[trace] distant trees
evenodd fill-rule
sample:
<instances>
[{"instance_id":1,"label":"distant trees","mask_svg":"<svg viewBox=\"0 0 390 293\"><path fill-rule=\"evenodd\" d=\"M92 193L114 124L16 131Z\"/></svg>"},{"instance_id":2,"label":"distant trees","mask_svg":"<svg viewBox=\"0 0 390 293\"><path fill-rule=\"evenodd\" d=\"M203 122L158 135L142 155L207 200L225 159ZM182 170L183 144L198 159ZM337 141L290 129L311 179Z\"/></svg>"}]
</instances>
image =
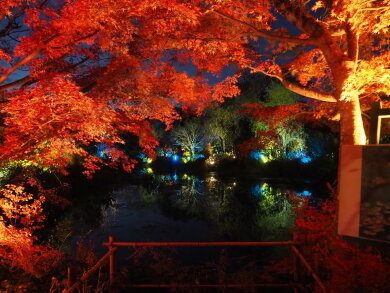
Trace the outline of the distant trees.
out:
<instances>
[{"instance_id":1,"label":"distant trees","mask_svg":"<svg viewBox=\"0 0 390 293\"><path fill-rule=\"evenodd\" d=\"M334 139L329 133L329 126L333 126L333 131L337 135L337 123L324 119L317 119L316 104L310 105L300 102L303 98L288 90L278 82L274 82L270 79L255 75L247 74L238 84L242 94L231 100L226 101L217 107L208 107L201 116L192 118L190 117L184 118L183 122L177 123L170 132L171 142L177 146L193 155L209 144L216 153L233 153L240 154L245 157L253 150L260 151L268 156L268 159L297 158L301 156L319 157L325 154L325 149L334 152L333 148L329 149L329 138L335 144ZM159 139L166 142L166 135L159 130Z\"/></svg>"},{"instance_id":2,"label":"distant trees","mask_svg":"<svg viewBox=\"0 0 390 293\"><path fill-rule=\"evenodd\" d=\"M242 127L241 123L244 118L238 111L239 103L232 103L228 106L222 106L215 108L207 109L204 115L204 126L209 136L210 141L216 149L223 153L230 152L234 151L236 139L239 138L242 131Z\"/></svg>"},{"instance_id":3,"label":"distant trees","mask_svg":"<svg viewBox=\"0 0 390 293\"><path fill-rule=\"evenodd\" d=\"M303 122L299 120L298 116L302 112L304 104L297 102L298 96L285 88L278 83L273 83L264 89L264 93L256 103L243 103L241 112L252 118L252 126L253 138L247 142L242 144L241 147L246 152L252 148L256 148L260 149L270 157L277 158L284 158L288 157L289 153L300 150L302 151L306 148L305 143L306 136L303 129Z\"/></svg>"},{"instance_id":4,"label":"distant trees","mask_svg":"<svg viewBox=\"0 0 390 293\"><path fill-rule=\"evenodd\" d=\"M184 151L189 153L190 158L194 159L196 154L204 148L206 144L205 138L205 134L201 124L194 119L185 121L183 124L177 126L170 132L170 136L172 140L174 145L178 146Z\"/></svg>"}]
</instances>

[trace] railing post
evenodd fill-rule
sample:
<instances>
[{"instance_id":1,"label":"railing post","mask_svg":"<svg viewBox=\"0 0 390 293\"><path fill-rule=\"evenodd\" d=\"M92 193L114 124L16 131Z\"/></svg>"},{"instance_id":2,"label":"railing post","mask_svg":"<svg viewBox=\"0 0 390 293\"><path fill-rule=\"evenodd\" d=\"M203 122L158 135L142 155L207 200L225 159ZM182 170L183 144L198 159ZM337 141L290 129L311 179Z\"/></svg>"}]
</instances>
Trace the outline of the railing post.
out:
<instances>
[{"instance_id":1,"label":"railing post","mask_svg":"<svg viewBox=\"0 0 390 293\"><path fill-rule=\"evenodd\" d=\"M69 289L71 287L72 283L72 279L71 276L72 278L71 271L71 266L68 266L67 269L67 285L66 289Z\"/></svg>"},{"instance_id":2,"label":"railing post","mask_svg":"<svg viewBox=\"0 0 390 293\"><path fill-rule=\"evenodd\" d=\"M295 252L293 251L292 246L291 244L290 247L293 259L293 279L294 283L299 284L300 280L299 276L300 274L300 270L298 258ZM298 241L298 236L296 231L293 231L293 241L296 242ZM296 288L294 288L294 293L298 292Z\"/></svg>"},{"instance_id":3,"label":"railing post","mask_svg":"<svg viewBox=\"0 0 390 293\"><path fill-rule=\"evenodd\" d=\"M111 252L113 253L109 256L109 280L110 286L113 285L114 280L115 276L115 252ZM113 251L111 250L114 249L113 241L114 243L115 239L113 236L109 236L109 251Z\"/></svg>"}]
</instances>

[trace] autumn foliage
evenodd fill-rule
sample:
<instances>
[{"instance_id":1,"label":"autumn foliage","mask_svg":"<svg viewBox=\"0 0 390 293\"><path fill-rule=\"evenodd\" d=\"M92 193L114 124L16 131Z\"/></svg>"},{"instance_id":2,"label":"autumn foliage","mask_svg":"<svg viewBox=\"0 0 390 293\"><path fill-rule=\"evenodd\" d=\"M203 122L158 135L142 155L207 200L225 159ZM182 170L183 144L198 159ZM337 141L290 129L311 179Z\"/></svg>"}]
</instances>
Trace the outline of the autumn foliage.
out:
<instances>
[{"instance_id":1,"label":"autumn foliage","mask_svg":"<svg viewBox=\"0 0 390 293\"><path fill-rule=\"evenodd\" d=\"M358 243L353 243L342 238L336 231L336 207L337 201L333 198L317 203L313 203L308 200L295 199L296 218L294 228L295 230L296 240L304 244L301 250L316 272L324 283L326 288L330 292L375 292L382 293L384 288L388 288L390 282L388 278L389 263L386 254L382 255L373 249L360 247ZM318 288L312 292L320 292L322 291Z\"/></svg>"},{"instance_id":2,"label":"autumn foliage","mask_svg":"<svg viewBox=\"0 0 390 293\"><path fill-rule=\"evenodd\" d=\"M306 97L336 104L335 113L340 113L342 143L365 144L365 138L360 111L360 99L371 101L389 93L388 74L389 52L385 37L388 33L389 1L364 1L348 0L328 2L318 0L313 2L268 0L260 1L177 1L155 0L138 1L78 0L51 1L37 0L14 0L2 2L0 13L4 23L0 28L0 87L3 103L2 112L5 117L3 128L2 161L26 158L33 164L61 170L76 157L86 157L85 165L92 173L102 161L85 151L85 147L104 141L112 145L124 143L121 134L128 132L142 136L141 143L148 151L157 145L149 126L139 130L139 125L146 125L148 120L157 119L165 122L168 128L179 116L176 107L198 114L211 103L238 94L238 89L235 85L238 76L248 68L253 72L261 72L277 79L287 88ZM123 153L118 152L111 157L118 164L122 164L131 169L132 164ZM229 77L220 76L226 66L235 64L234 75ZM220 82L210 85L206 72L220 77ZM281 17L290 22L290 26L280 27ZM182 67L196 69L196 74L188 74ZM293 32L294 25L299 32Z\"/></svg>"},{"instance_id":3,"label":"autumn foliage","mask_svg":"<svg viewBox=\"0 0 390 293\"><path fill-rule=\"evenodd\" d=\"M101 159L86 151L86 147L102 142L109 146L124 144L121 134L132 133L140 137L140 144L150 156L157 144L147 120L158 119L170 126L179 116L175 109L178 104L183 109L198 113L213 101L222 101L224 97L233 95L238 92L234 85L235 79L230 79L210 87L205 78L198 76L191 77L175 68L172 59L184 59L184 50L180 56L166 49L174 49L166 43L178 32L177 27L191 27L196 21L196 11L184 3L174 3L173 8L163 1L130 1L84 1L8 1L2 8L4 20L8 25L0 31L0 36L8 44L0 50L3 62L0 66L0 91L3 91L4 137L1 149L1 161L24 159L31 161L32 165L48 167L62 171L77 157L84 157L88 175L104 163ZM124 165L126 170L130 170L134 162L128 159L123 152L110 148L110 157L114 165ZM24 65L28 70L21 79L18 74ZM23 28L28 34L17 34L17 28ZM13 42L14 37L20 39L20 43Z\"/></svg>"},{"instance_id":4,"label":"autumn foliage","mask_svg":"<svg viewBox=\"0 0 390 293\"><path fill-rule=\"evenodd\" d=\"M0 253L1 257L0 260L1 264L13 269L20 269L38 277L48 272L59 259L62 254L48 246L40 245L36 243L37 238L34 235L34 231L41 228L45 218L42 206L45 200L45 194L40 194L39 196L35 196L28 192L24 186L19 186L11 184L0 190Z\"/></svg>"},{"instance_id":5,"label":"autumn foliage","mask_svg":"<svg viewBox=\"0 0 390 293\"><path fill-rule=\"evenodd\" d=\"M121 166L130 171L135 164L119 146L124 146L124 134L131 133L139 137L139 143L151 157L157 143L150 125L150 120L161 120L169 128L182 111L200 114L205 107L238 94L237 79L244 71L260 72L277 79L288 89L308 98L332 104L330 112L340 117L341 142L348 144L366 144L366 139L361 114L362 106L369 108L372 101L381 99L390 93L389 76L390 51L388 42L389 34L390 0L367 1L355 0L316 1L286 0L203 0L59 0L2 0L0 8L0 75L1 125L0 166L24 159L31 165L65 173L68 165L77 160L84 165L86 174L90 176L103 165ZM12 252L20 255L19 266L27 257L24 252L32 247L34 225L40 223L41 199L32 197L23 187L11 185L2 190L2 231L6 260L13 261ZM100 158L92 150L101 142L107 146L107 159ZM273 119L259 107L256 112L273 120L288 113L282 109L273 111ZM38 259L39 252L30 252L30 260ZM17 214L11 214L10 206L17 208ZM223 74L229 65L230 74Z\"/></svg>"}]
</instances>

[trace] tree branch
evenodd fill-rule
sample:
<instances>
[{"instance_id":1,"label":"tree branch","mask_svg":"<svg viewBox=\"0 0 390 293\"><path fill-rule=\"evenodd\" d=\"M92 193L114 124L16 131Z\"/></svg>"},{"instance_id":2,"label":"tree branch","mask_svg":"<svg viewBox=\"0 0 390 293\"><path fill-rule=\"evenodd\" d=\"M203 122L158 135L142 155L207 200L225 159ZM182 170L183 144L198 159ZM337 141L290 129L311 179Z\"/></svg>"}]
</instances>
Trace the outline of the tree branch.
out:
<instances>
[{"instance_id":1,"label":"tree branch","mask_svg":"<svg viewBox=\"0 0 390 293\"><path fill-rule=\"evenodd\" d=\"M32 52L17 63L8 69L0 78L0 85L14 72L19 68L24 65L26 64L33 59L43 51L43 46L41 47L36 49L32 51ZM55 35L53 36L44 42L44 46L45 45L49 43L57 37L59 36L57 35Z\"/></svg>"},{"instance_id":2,"label":"tree branch","mask_svg":"<svg viewBox=\"0 0 390 293\"><path fill-rule=\"evenodd\" d=\"M287 79L282 79L281 82L287 89L305 97L314 99L325 102L337 102L336 98L331 94L319 92L307 89L299 86L286 80Z\"/></svg>"},{"instance_id":3,"label":"tree branch","mask_svg":"<svg viewBox=\"0 0 390 293\"><path fill-rule=\"evenodd\" d=\"M285 87L289 90L305 97L325 102L337 102L337 99L330 93L319 92L305 88L304 88L289 81L282 76L281 76L277 74L267 72L263 70L259 70L257 67L255 70L264 74L271 77L277 78L282 84Z\"/></svg>"},{"instance_id":4,"label":"tree branch","mask_svg":"<svg viewBox=\"0 0 390 293\"><path fill-rule=\"evenodd\" d=\"M348 57L354 62L353 66L354 68L354 72L356 72L357 65L358 61L358 54L359 44L358 46L359 37L357 33L353 31L353 30L350 25L347 25L346 29L347 43Z\"/></svg>"},{"instance_id":5,"label":"tree branch","mask_svg":"<svg viewBox=\"0 0 390 293\"><path fill-rule=\"evenodd\" d=\"M11 89L15 87L23 85L32 80L31 76L29 75L18 80L8 83L4 85L0 86L0 92L3 91L7 91L5 90Z\"/></svg>"},{"instance_id":6,"label":"tree branch","mask_svg":"<svg viewBox=\"0 0 390 293\"><path fill-rule=\"evenodd\" d=\"M318 20L308 13L305 7L295 5L295 1L273 0L272 3L280 14L282 15L290 22L313 39L315 46L317 43L316 41L322 38L328 34L325 28L321 24Z\"/></svg>"},{"instance_id":7,"label":"tree branch","mask_svg":"<svg viewBox=\"0 0 390 293\"><path fill-rule=\"evenodd\" d=\"M245 26L253 30L255 35L271 40L288 42L292 43L296 43L308 45L314 45L316 44L316 40L312 39L300 39L292 37L288 37L263 31L257 28L253 25L223 13L217 10L213 10L214 13L230 20L234 22L236 22Z\"/></svg>"},{"instance_id":8,"label":"tree branch","mask_svg":"<svg viewBox=\"0 0 390 293\"><path fill-rule=\"evenodd\" d=\"M0 87L0 92L3 91L22 85L26 85L27 83L31 84L37 82L38 80L31 77L31 74L20 79L1 86ZM78 62L70 65L59 71L59 73L69 72L71 70L84 63L91 58L87 57L85 57ZM45 66L43 67L48 67L50 68L51 67L47 64L49 66Z\"/></svg>"},{"instance_id":9,"label":"tree branch","mask_svg":"<svg viewBox=\"0 0 390 293\"><path fill-rule=\"evenodd\" d=\"M5 36L14 28L15 28L15 22L17 18L21 15L22 15L23 12L20 8L19 10L15 12L15 14L11 17L7 17L8 21L7 25L1 30L0 31L0 37L4 37ZM16 24L16 28L20 27L22 26L20 26ZM0 20L1 20L5 17L1 17Z\"/></svg>"},{"instance_id":10,"label":"tree branch","mask_svg":"<svg viewBox=\"0 0 390 293\"><path fill-rule=\"evenodd\" d=\"M38 55L44 50L43 46L39 48L38 48L33 51L27 56L7 70L4 74L4 75L0 77L0 85L14 72L19 68L24 65L26 64L33 59ZM100 30L96 30L90 34L83 36L68 44L65 46L71 46L90 37L94 36ZM45 45L49 44L52 41L60 35L57 34L42 43Z\"/></svg>"},{"instance_id":11,"label":"tree branch","mask_svg":"<svg viewBox=\"0 0 390 293\"><path fill-rule=\"evenodd\" d=\"M57 49L58 49L66 47L70 47L76 44L93 36L99 32L101 30L97 29L95 31L87 35L81 37L77 39L72 42L70 42L70 43L60 47L52 47L50 48Z\"/></svg>"}]
</instances>

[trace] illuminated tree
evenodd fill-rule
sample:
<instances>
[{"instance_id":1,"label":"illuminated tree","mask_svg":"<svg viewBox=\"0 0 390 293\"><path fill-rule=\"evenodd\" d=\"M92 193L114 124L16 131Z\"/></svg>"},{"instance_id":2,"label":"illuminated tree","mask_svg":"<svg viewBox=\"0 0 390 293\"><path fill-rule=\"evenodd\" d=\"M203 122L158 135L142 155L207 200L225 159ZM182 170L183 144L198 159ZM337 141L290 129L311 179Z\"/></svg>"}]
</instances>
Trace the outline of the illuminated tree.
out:
<instances>
[{"instance_id":1,"label":"illuminated tree","mask_svg":"<svg viewBox=\"0 0 390 293\"><path fill-rule=\"evenodd\" d=\"M277 79L288 89L304 96L333 104L341 119L341 143L366 144L361 115L361 103L366 103L379 98L378 93L390 93L388 81L389 74L387 66L389 62L388 37L389 0L377 1L343 0L332 1L268 0L221 1L217 0L191 1L137 0L66 0L62 1L42 0L9 0L1 3L0 87L3 99L2 112L6 115L1 160L25 158L37 165L46 165L59 169L71 162L75 155L87 157L84 165L92 171L101 160L84 152L83 146L100 141L113 144L123 142L120 133L130 132L141 136L141 144L149 151L157 145L150 128L146 126L148 119L158 119L169 125L178 117L175 106L198 114L212 102L237 94L236 78L245 69L266 74ZM234 70L237 74L211 86L202 73L208 72L217 76L230 64L235 64ZM113 162L132 168L132 163L119 151L111 156ZM191 63L200 73L192 76L176 67Z\"/></svg>"},{"instance_id":2,"label":"illuminated tree","mask_svg":"<svg viewBox=\"0 0 390 293\"><path fill-rule=\"evenodd\" d=\"M228 151L232 151L234 146L234 140L239 136L240 132L240 120L242 119L242 115L237 112L237 107L233 105L234 106L228 107L220 107L208 110L205 114L205 126L206 130L213 141L215 145L219 146L219 149L224 153Z\"/></svg>"},{"instance_id":3,"label":"illuminated tree","mask_svg":"<svg viewBox=\"0 0 390 293\"><path fill-rule=\"evenodd\" d=\"M193 50L188 56L197 67L203 70L219 71L227 64L235 63L238 69L249 68L254 72L262 72L277 79L288 89L303 96L325 102L334 103L341 120L341 144L366 144L366 138L362 122L360 102L377 100L380 93L388 94L390 90L388 81L389 75L388 65L390 56L388 45L390 6L388 0L378 1L343 0L331 1L270 0L258 1L247 0L240 1L196 1L200 24L187 33L187 38L180 41Z\"/></svg>"},{"instance_id":4,"label":"illuminated tree","mask_svg":"<svg viewBox=\"0 0 390 293\"><path fill-rule=\"evenodd\" d=\"M206 143L204 139L204 134L202 130L201 126L197 121L193 120L189 120L178 126L173 129L170 134L174 144L180 147L184 152L188 152L191 159L194 159L196 154L200 152L204 148Z\"/></svg>"},{"instance_id":5,"label":"illuminated tree","mask_svg":"<svg viewBox=\"0 0 390 293\"><path fill-rule=\"evenodd\" d=\"M50 247L36 244L37 238L33 232L41 227L44 219L43 210L42 206L45 200L46 194L41 193L37 196L27 192L25 186L19 186L10 184L0 190L0 263L11 268L18 268L39 277L50 269L60 257L60 253ZM31 180L30 184L35 185Z\"/></svg>"},{"instance_id":6,"label":"illuminated tree","mask_svg":"<svg viewBox=\"0 0 390 293\"><path fill-rule=\"evenodd\" d=\"M181 37L179 27L185 30L196 25L197 10L181 2L120 0L116 1L68 0L62 1L40 0L24 1L3 1L0 10L0 90L2 98L1 112L5 115L0 159L3 163L9 160L27 159L32 165L49 167L61 171L78 156L85 157L84 164L89 174L103 164L103 160L86 152L85 147L103 141L108 147L125 142L121 138L122 133L129 132L139 136L141 145L150 156L157 144L147 120L152 119L162 120L168 127L178 116L174 106L179 105L183 110L198 113L213 101L222 101L224 96L231 96L238 92L231 80L210 86L205 79L199 76L191 77L186 73L178 72L172 62L175 55L169 42L174 36ZM124 153L111 147L112 165L122 165L127 169L132 169L133 161L127 159Z\"/></svg>"}]
</instances>

